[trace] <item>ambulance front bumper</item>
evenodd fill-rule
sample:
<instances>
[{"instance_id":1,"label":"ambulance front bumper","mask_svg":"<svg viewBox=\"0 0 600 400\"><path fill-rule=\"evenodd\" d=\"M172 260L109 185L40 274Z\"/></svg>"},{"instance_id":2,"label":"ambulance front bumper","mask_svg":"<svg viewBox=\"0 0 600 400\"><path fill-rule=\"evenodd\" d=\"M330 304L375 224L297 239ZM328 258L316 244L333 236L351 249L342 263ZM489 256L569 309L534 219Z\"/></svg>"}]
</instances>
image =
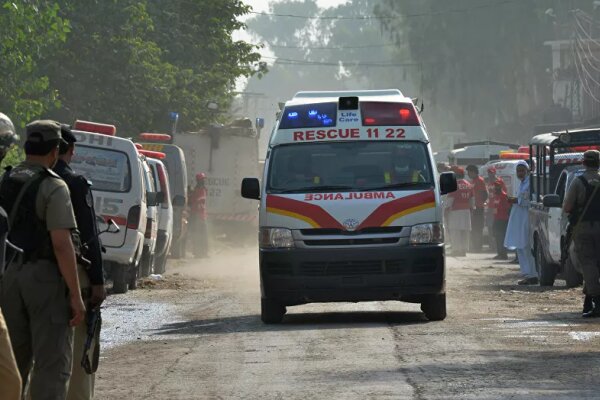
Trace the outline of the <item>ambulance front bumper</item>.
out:
<instances>
[{"instance_id":1,"label":"ambulance front bumper","mask_svg":"<svg viewBox=\"0 0 600 400\"><path fill-rule=\"evenodd\" d=\"M445 293L445 264L443 244L431 245L367 248L311 249L260 249L261 294L265 298L276 301L284 305L295 305L316 302L345 302L399 300L419 301L419 298L428 295Z\"/></svg>"}]
</instances>

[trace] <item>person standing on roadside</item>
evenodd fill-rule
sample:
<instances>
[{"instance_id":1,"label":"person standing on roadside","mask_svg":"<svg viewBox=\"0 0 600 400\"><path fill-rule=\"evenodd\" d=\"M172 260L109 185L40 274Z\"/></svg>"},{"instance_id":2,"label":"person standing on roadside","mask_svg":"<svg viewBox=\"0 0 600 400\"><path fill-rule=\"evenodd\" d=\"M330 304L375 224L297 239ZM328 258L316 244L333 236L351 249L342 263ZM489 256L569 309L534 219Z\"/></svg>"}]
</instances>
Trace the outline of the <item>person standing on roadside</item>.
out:
<instances>
[{"instance_id":1,"label":"person standing on roadside","mask_svg":"<svg viewBox=\"0 0 600 400\"><path fill-rule=\"evenodd\" d=\"M190 217L190 227L191 232L190 239L192 242L192 249L195 256L200 258L204 258L208 256L208 240L207 217L206 204L208 193L206 186L206 173L198 173L196 176L196 186L190 193L189 197Z\"/></svg>"},{"instance_id":2,"label":"person standing on roadside","mask_svg":"<svg viewBox=\"0 0 600 400\"><path fill-rule=\"evenodd\" d=\"M529 229L529 217L528 212L530 201L530 188L529 165L524 161L520 161L516 167L517 177L521 181L517 198L509 197L509 200L513 205L510 213L506 236L504 242L504 246L510 249L512 248L516 249L521 273L524 277L518 281L518 285L533 285L538 284L539 280L530 246Z\"/></svg>"},{"instance_id":3,"label":"person standing on roadside","mask_svg":"<svg viewBox=\"0 0 600 400\"><path fill-rule=\"evenodd\" d=\"M492 259L499 260L507 260L508 258L507 251L504 245L511 206L508 196L501 183L497 181L494 186L495 188L494 196L490 207L493 211L494 215L493 226L493 235L495 240L497 255Z\"/></svg>"},{"instance_id":4,"label":"person standing on roadside","mask_svg":"<svg viewBox=\"0 0 600 400\"><path fill-rule=\"evenodd\" d=\"M477 166L473 165L469 165L466 169L473 188L474 207L471 212L471 237L470 248L472 252L479 252L482 250L483 240L483 231L485 219L485 204L488 199L488 192L485 181L479 174Z\"/></svg>"},{"instance_id":5,"label":"person standing on roadside","mask_svg":"<svg viewBox=\"0 0 600 400\"><path fill-rule=\"evenodd\" d=\"M9 335L4 317L0 307L0 398L8 400L17 400L21 398L22 383L10 340ZM11 146L18 142L18 136L11 120L4 114L0 112L0 161L3 160ZM6 243L8 232L8 217L5 210L0 207L0 282L3 274L6 261Z\"/></svg>"},{"instance_id":6,"label":"person standing on roadside","mask_svg":"<svg viewBox=\"0 0 600 400\"><path fill-rule=\"evenodd\" d=\"M460 167L455 167L454 170L457 180L457 184L458 190L447 195L448 219L448 224L450 236L450 241L452 248L452 255L458 257L466 256L469 239L469 233L471 229L471 213L473 194L473 187L464 177L464 169Z\"/></svg>"},{"instance_id":7,"label":"person standing on roadside","mask_svg":"<svg viewBox=\"0 0 600 400\"><path fill-rule=\"evenodd\" d=\"M83 176L75 173L69 165L75 152L76 139L71 130L70 126L63 124L61 128L61 134L64 141L59 146L59 158L53 170L65 181L69 189L75 217L80 234L81 242L86 244L85 258L90 261L90 265L86 267L78 263L78 276L83 298L88 308L93 309L99 308L106 297L104 282L101 248L95 214L90 182ZM81 324L75 328L73 343L73 360L67 400L85 400L92 399L94 392L95 374L87 374L81 364L85 344L88 334L88 324ZM92 347L98 346L99 330L97 330Z\"/></svg>"},{"instance_id":8,"label":"person standing on roadside","mask_svg":"<svg viewBox=\"0 0 600 400\"><path fill-rule=\"evenodd\" d=\"M488 204L492 204L494 199L495 191L495 185L498 181L502 186L502 190L506 192L506 187L503 180L497 177L497 169L492 165L487 168L487 177L485 180L488 193ZM492 208L488 207L486 211L485 218L485 222L489 232L493 232L494 212ZM496 246L496 241L490 241L490 247L493 251L497 251ZM501 241L504 241L504 237L502 237Z\"/></svg>"},{"instance_id":9,"label":"person standing on roadside","mask_svg":"<svg viewBox=\"0 0 600 400\"><path fill-rule=\"evenodd\" d=\"M0 184L0 204L9 216L9 240L23 250L7 267L1 283L0 305L4 312L18 367L23 381L27 382L33 364L32 378L29 383L29 392L33 400L48 399L65 399L71 372L73 327L81 323L85 315L85 306L82 300L77 274L76 258L72 236L76 226L68 188L64 181L51 170L58 158L59 146L62 139L60 124L54 121L42 120L27 124L25 148L26 160L5 173Z\"/></svg>"},{"instance_id":10,"label":"person standing on roadside","mask_svg":"<svg viewBox=\"0 0 600 400\"><path fill-rule=\"evenodd\" d=\"M599 171L600 163L600 153L596 150L589 150L584 153L583 164L586 168L585 172L573 181L567 192L563 206L563 212L570 214L569 219L575 223L573 228L574 266L583 274L585 299L582 314L583 318L600 317L600 175Z\"/></svg>"}]
</instances>

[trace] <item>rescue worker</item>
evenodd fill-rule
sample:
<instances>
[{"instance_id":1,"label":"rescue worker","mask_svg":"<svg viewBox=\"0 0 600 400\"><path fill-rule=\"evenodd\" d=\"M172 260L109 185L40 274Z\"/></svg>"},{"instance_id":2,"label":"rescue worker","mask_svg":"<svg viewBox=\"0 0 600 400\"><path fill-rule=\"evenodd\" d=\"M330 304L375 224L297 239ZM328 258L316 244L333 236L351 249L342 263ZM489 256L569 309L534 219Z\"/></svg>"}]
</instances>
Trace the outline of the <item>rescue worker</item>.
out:
<instances>
[{"instance_id":1,"label":"rescue worker","mask_svg":"<svg viewBox=\"0 0 600 400\"><path fill-rule=\"evenodd\" d=\"M507 250L504 246L504 241L506 234L511 206L507 193L503 188L503 183L497 181L494 185L495 189L493 200L490 206L494 213L493 234L495 240L497 255L492 259L499 260L508 260Z\"/></svg>"},{"instance_id":2,"label":"rescue worker","mask_svg":"<svg viewBox=\"0 0 600 400\"><path fill-rule=\"evenodd\" d=\"M9 240L23 250L7 267L1 283L0 304L5 316L17 363L22 378L25 383L33 366L33 374L28 386L32 400L49 399L65 399L71 372L73 327L81 323L85 315L85 306L82 300L77 274L76 258L73 241L73 231L77 228L67 184L51 170L58 158L58 147L62 139L60 124L54 121L42 120L27 124L25 148L26 160L5 174L0 185L0 206L4 207L9 216Z\"/></svg>"},{"instance_id":3,"label":"rescue worker","mask_svg":"<svg viewBox=\"0 0 600 400\"><path fill-rule=\"evenodd\" d=\"M206 203L208 194L206 186L206 173L198 173L196 176L196 186L190 193L189 205L190 209L190 227L191 233L190 240L192 240L192 250L195 257L204 258L208 256L208 241L207 218Z\"/></svg>"},{"instance_id":4,"label":"rescue worker","mask_svg":"<svg viewBox=\"0 0 600 400\"><path fill-rule=\"evenodd\" d=\"M483 242L483 231L485 219L485 205L488 198L488 192L485 181L479 174L477 166L473 165L469 165L466 169L473 188L474 196L474 207L471 212L471 226L470 247L472 252L479 252L482 250Z\"/></svg>"},{"instance_id":5,"label":"rescue worker","mask_svg":"<svg viewBox=\"0 0 600 400\"><path fill-rule=\"evenodd\" d=\"M600 153L596 150L587 150L583 157L583 164L586 169L584 173L573 181L566 194L563 206L564 213L569 213L570 222L574 223L573 232L573 244L574 266L583 274L584 282L584 292L586 296L582 316L585 318L600 317L600 189L600 175L599 171L600 161Z\"/></svg>"},{"instance_id":6,"label":"rescue worker","mask_svg":"<svg viewBox=\"0 0 600 400\"><path fill-rule=\"evenodd\" d=\"M106 297L104 282L101 248L91 190L91 183L83 176L75 173L69 165L74 154L76 139L71 130L70 126L62 124L61 129L61 134L64 141L59 146L59 159L53 169L65 182L69 188L71 200L82 243L86 244L85 258L90 261L90 265L86 267L78 263L78 276L83 298L89 310L99 308ZM81 364L85 342L87 338L87 324L81 324L75 328L73 343L73 359L71 375L67 399L78 400L93 399L95 375L86 373ZM95 341L91 347L98 346L99 331L97 329Z\"/></svg>"},{"instance_id":7,"label":"rescue worker","mask_svg":"<svg viewBox=\"0 0 600 400\"><path fill-rule=\"evenodd\" d=\"M391 155L391 163L392 167L390 171L384 171L384 178L385 184L393 184L412 183L425 182L425 179L421 171L416 168L413 156L409 150L401 147L396 146Z\"/></svg>"},{"instance_id":8,"label":"rescue worker","mask_svg":"<svg viewBox=\"0 0 600 400\"><path fill-rule=\"evenodd\" d=\"M485 180L488 193L488 204L492 204L494 200L495 190L495 185L498 181L502 186L502 190L506 192L506 187L503 180L497 177L497 169L493 166L489 166L487 169L487 177ZM493 232L494 218L494 211L492 208L488 207L485 213L485 218L484 216L486 227L488 228L488 232ZM496 240L492 240L490 243L490 248L494 251L499 251L496 247ZM501 241L504 242L504 236L502 236Z\"/></svg>"},{"instance_id":9,"label":"rescue worker","mask_svg":"<svg viewBox=\"0 0 600 400\"><path fill-rule=\"evenodd\" d=\"M14 355L5 320L0 307L0 398L8 400L18 400L21 396L22 384L21 379ZM12 145L18 142L18 138L12 121L5 115L0 112L0 161L2 161ZM0 281L5 266L6 242L8 231L8 218L4 209L0 208Z\"/></svg>"},{"instance_id":10,"label":"rescue worker","mask_svg":"<svg viewBox=\"0 0 600 400\"><path fill-rule=\"evenodd\" d=\"M458 189L454 192L447 195L446 207L448 207L448 227L450 235L450 241L452 248L452 256L461 257L466 256L469 239L469 233L471 229L471 213L473 194L473 187L464 177L465 170L460 167L454 167L454 172L456 176Z\"/></svg>"},{"instance_id":11,"label":"rescue worker","mask_svg":"<svg viewBox=\"0 0 600 400\"><path fill-rule=\"evenodd\" d=\"M509 200L513 205L511 209L504 245L507 248L516 250L521 272L523 278L517 282L520 285L533 285L538 284L539 280L530 246L529 227L529 217L528 212L530 201L530 188L529 165L524 161L520 161L516 168L518 179L521 181L517 198L509 197Z\"/></svg>"}]
</instances>

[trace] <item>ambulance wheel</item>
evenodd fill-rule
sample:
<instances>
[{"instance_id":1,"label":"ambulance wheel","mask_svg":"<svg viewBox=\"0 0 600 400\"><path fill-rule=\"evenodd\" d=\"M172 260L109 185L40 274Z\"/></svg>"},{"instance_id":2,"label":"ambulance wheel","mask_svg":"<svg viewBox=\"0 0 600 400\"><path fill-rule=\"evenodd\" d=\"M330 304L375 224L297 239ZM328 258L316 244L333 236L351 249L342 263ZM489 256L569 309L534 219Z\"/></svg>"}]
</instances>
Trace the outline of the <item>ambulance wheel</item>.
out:
<instances>
[{"instance_id":1,"label":"ambulance wheel","mask_svg":"<svg viewBox=\"0 0 600 400\"><path fill-rule=\"evenodd\" d=\"M580 286L583 282L583 278L581 274L576 270L570 257L568 257L565 263L564 270L564 275L567 288L572 288Z\"/></svg>"},{"instance_id":2,"label":"ambulance wheel","mask_svg":"<svg viewBox=\"0 0 600 400\"><path fill-rule=\"evenodd\" d=\"M140 263L139 260L137 264L133 264L128 268L129 272L128 277L128 285L130 290L136 290L137 288L137 280L140 274L141 274L140 267Z\"/></svg>"},{"instance_id":3,"label":"ambulance wheel","mask_svg":"<svg viewBox=\"0 0 600 400\"><path fill-rule=\"evenodd\" d=\"M558 272L556 266L552 264L547 262L543 253L542 245L538 242L535 247L535 265L538 272L539 278L539 282L540 286L553 286Z\"/></svg>"},{"instance_id":4,"label":"ambulance wheel","mask_svg":"<svg viewBox=\"0 0 600 400\"><path fill-rule=\"evenodd\" d=\"M128 281L127 279L129 270L128 266L116 264L112 264L111 272L113 283L113 293L120 294L127 293L128 289Z\"/></svg>"},{"instance_id":5,"label":"ambulance wheel","mask_svg":"<svg viewBox=\"0 0 600 400\"><path fill-rule=\"evenodd\" d=\"M160 256L156 258L154 265L154 273L157 274L162 274L166 272L167 255L166 252Z\"/></svg>"},{"instance_id":6,"label":"ambulance wheel","mask_svg":"<svg viewBox=\"0 0 600 400\"><path fill-rule=\"evenodd\" d=\"M140 269L141 271L140 276L141 278L149 276L152 271L152 266L154 257L150 254L150 251L146 248L144 248L140 262L141 267Z\"/></svg>"},{"instance_id":7,"label":"ambulance wheel","mask_svg":"<svg viewBox=\"0 0 600 400\"><path fill-rule=\"evenodd\" d=\"M446 294L430 295L421 303L421 309L429 321L440 321L445 319L447 315L446 306Z\"/></svg>"},{"instance_id":8,"label":"ambulance wheel","mask_svg":"<svg viewBox=\"0 0 600 400\"><path fill-rule=\"evenodd\" d=\"M263 323L268 324L276 324L281 323L284 316L286 312L286 307L272 300L266 299L261 299L261 319Z\"/></svg>"}]
</instances>

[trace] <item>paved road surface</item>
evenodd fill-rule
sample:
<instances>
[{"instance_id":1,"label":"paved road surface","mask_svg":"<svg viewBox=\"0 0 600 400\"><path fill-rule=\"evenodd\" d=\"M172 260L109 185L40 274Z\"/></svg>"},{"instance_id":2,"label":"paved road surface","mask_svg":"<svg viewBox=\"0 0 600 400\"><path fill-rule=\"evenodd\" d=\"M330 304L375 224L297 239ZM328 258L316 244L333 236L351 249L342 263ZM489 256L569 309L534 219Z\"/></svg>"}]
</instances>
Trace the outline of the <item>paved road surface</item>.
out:
<instances>
[{"instance_id":1,"label":"paved road surface","mask_svg":"<svg viewBox=\"0 0 600 400\"><path fill-rule=\"evenodd\" d=\"M487 260L490 255L472 255L468 258L448 258L448 318L442 322L428 322L416 305L396 302L348 304L322 304L291 307L281 326L265 326L259 320L259 293L256 252L248 249L220 253L207 260L192 260L171 265L164 280L127 294L110 296L104 311L103 351L97 384L97 399L498 399L600 399L600 321L585 321L580 318L581 289L515 287L517 266Z\"/></svg>"}]
</instances>

